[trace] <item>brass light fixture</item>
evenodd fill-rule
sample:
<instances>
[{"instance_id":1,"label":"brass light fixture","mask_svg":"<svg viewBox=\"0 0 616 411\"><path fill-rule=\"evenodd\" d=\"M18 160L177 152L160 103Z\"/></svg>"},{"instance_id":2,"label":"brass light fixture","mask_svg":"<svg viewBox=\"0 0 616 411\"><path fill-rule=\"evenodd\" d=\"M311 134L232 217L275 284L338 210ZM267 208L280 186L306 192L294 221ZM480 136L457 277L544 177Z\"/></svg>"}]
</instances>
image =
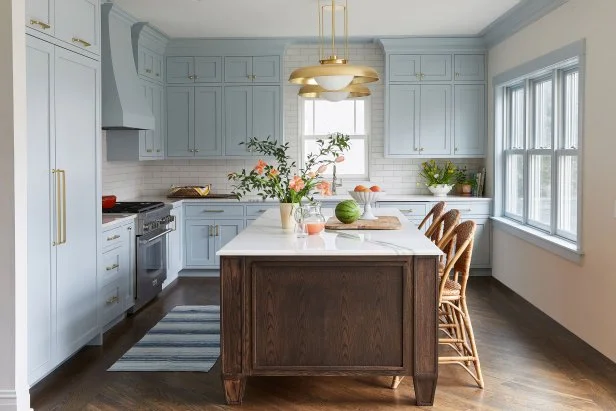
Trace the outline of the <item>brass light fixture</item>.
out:
<instances>
[{"instance_id":1,"label":"brass light fixture","mask_svg":"<svg viewBox=\"0 0 616 411\"><path fill-rule=\"evenodd\" d=\"M316 99L321 98L333 102L341 101L347 99L355 99L370 96L371 92L368 88L362 85L350 85L341 90L335 91L328 91L317 85L305 85L300 88L298 95L301 97L309 99Z\"/></svg>"},{"instance_id":2,"label":"brass light fixture","mask_svg":"<svg viewBox=\"0 0 616 411\"><path fill-rule=\"evenodd\" d=\"M291 83L306 86L319 86L322 91L317 91L310 89L309 93L340 92L335 96L340 100L347 97L340 98L347 87L351 87L361 84L378 81L378 73L371 67L348 64L348 13L347 0L340 1L334 0L326 3L318 0L317 5L318 9L320 53L320 65L298 68L292 72L289 79ZM336 34L336 11L342 11L344 16L344 57L338 57L335 40ZM327 58L324 52L325 47L324 21L326 12L331 12L331 52ZM364 94L366 90L370 94L368 88L362 87L361 89L347 90L350 96L354 93Z\"/></svg>"}]
</instances>

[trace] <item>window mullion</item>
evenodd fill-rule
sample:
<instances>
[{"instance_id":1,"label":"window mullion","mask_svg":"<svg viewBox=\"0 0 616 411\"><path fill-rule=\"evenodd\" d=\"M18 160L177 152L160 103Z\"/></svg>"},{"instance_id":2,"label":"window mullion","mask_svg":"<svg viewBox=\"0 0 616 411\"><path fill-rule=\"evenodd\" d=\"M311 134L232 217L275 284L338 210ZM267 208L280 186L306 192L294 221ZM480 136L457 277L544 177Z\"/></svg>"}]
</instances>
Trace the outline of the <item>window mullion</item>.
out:
<instances>
[{"instance_id":1,"label":"window mullion","mask_svg":"<svg viewBox=\"0 0 616 411\"><path fill-rule=\"evenodd\" d=\"M531 82L528 78L524 83L525 95L524 120L524 139L523 137L525 153L524 154L524 190L523 213L523 223L528 225L528 220L530 201L529 202L530 190L530 180L529 163L530 157L527 150L531 143L530 139L531 137L532 118L531 114L533 93L532 92Z\"/></svg>"},{"instance_id":2,"label":"window mullion","mask_svg":"<svg viewBox=\"0 0 616 411\"><path fill-rule=\"evenodd\" d=\"M557 221L560 210L558 202L559 194L559 183L560 181L557 161L555 153L556 149L560 147L561 124L561 98L560 87L562 83L561 78L561 71L554 69L552 75L553 78L552 83L552 134L551 138L552 142L551 158L552 169L551 184L551 210L550 233L555 236L557 229Z\"/></svg>"}]
</instances>

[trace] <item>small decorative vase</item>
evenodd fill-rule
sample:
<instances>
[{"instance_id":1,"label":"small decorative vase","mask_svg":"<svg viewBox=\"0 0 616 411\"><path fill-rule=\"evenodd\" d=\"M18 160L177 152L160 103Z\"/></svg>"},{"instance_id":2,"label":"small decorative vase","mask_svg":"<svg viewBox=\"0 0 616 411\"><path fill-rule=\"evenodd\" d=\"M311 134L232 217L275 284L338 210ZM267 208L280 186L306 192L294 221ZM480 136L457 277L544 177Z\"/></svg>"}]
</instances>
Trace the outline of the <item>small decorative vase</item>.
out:
<instances>
[{"instance_id":1,"label":"small decorative vase","mask_svg":"<svg viewBox=\"0 0 616 411\"><path fill-rule=\"evenodd\" d=\"M438 184L436 185L432 185L428 186L428 188L432 194L436 197L445 197L450 192L453 187L453 185L443 184Z\"/></svg>"},{"instance_id":2,"label":"small decorative vase","mask_svg":"<svg viewBox=\"0 0 616 411\"><path fill-rule=\"evenodd\" d=\"M472 186L469 184L462 184L460 188L460 195L465 196L471 196L472 192Z\"/></svg>"},{"instance_id":3,"label":"small decorative vase","mask_svg":"<svg viewBox=\"0 0 616 411\"><path fill-rule=\"evenodd\" d=\"M298 205L298 203L280 203L280 213L282 229L285 230L293 230L295 226L294 212Z\"/></svg>"}]
</instances>

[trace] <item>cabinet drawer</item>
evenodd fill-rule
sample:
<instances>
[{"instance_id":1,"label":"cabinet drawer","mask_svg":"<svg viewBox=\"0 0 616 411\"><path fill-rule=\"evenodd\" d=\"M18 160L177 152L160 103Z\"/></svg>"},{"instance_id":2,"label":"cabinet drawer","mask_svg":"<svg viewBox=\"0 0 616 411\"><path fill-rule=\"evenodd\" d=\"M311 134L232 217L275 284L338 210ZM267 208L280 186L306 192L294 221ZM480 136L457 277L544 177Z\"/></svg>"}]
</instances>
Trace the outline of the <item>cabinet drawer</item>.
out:
<instances>
[{"instance_id":1,"label":"cabinet drawer","mask_svg":"<svg viewBox=\"0 0 616 411\"><path fill-rule=\"evenodd\" d=\"M278 205L264 204L262 205L247 205L246 208L246 216L249 217L257 217L261 215L266 211L270 209L278 207Z\"/></svg>"},{"instance_id":2,"label":"cabinet drawer","mask_svg":"<svg viewBox=\"0 0 616 411\"><path fill-rule=\"evenodd\" d=\"M490 216L490 202L451 202L447 201L447 209L459 209L462 218L466 215L473 215Z\"/></svg>"},{"instance_id":3,"label":"cabinet drawer","mask_svg":"<svg viewBox=\"0 0 616 411\"><path fill-rule=\"evenodd\" d=\"M112 320L123 313L124 307L122 288L120 281L116 281L102 288L100 295L101 319L101 325L103 326L107 324Z\"/></svg>"},{"instance_id":4,"label":"cabinet drawer","mask_svg":"<svg viewBox=\"0 0 616 411\"><path fill-rule=\"evenodd\" d=\"M185 205L185 213L186 217L220 218L243 216L244 214L244 205L221 205L213 204L211 205Z\"/></svg>"},{"instance_id":5,"label":"cabinet drawer","mask_svg":"<svg viewBox=\"0 0 616 411\"><path fill-rule=\"evenodd\" d=\"M108 250L115 247L125 243L129 234L125 226L121 226L116 228L103 232L102 237L102 242L103 250Z\"/></svg>"},{"instance_id":6,"label":"cabinet drawer","mask_svg":"<svg viewBox=\"0 0 616 411\"><path fill-rule=\"evenodd\" d=\"M397 208L407 217L411 220L417 220L421 221L425 216L427 212L427 203L418 203L396 202L379 202L379 207Z\"/></svg>"},{"instance_id":7,"label":"cabinet drawer","mask_svg":"<svg viewBox=\"0 0 616 411\"><path fill-rule=\"evenodd\" d=\"M103 253L101 272L100 279L103 286L117 278L121 277L125 279L128 278L129 269L128 264L129 264L128 253L128 249L122 246L112 249Z\"/></svg>"}]
</instances>

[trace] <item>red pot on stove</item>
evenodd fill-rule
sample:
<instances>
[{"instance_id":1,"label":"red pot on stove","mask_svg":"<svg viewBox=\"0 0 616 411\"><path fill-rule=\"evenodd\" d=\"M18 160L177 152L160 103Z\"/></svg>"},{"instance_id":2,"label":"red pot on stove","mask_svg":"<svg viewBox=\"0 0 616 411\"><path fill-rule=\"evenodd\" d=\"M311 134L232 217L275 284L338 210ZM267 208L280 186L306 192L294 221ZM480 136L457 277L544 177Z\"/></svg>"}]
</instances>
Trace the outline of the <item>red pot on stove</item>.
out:
<instances>
[{"instance_id":1,"label":"red pot on stove","mask_svg":"<svg viewBox=\"0 0 616 411\"><path fill-rule=\"evenodd\" d=\"M115 206L116 202L117 199L115 195L105 195L107 196L102 196L102 208L105 209L113 208Z\"/></svg>"}]
</instances>

